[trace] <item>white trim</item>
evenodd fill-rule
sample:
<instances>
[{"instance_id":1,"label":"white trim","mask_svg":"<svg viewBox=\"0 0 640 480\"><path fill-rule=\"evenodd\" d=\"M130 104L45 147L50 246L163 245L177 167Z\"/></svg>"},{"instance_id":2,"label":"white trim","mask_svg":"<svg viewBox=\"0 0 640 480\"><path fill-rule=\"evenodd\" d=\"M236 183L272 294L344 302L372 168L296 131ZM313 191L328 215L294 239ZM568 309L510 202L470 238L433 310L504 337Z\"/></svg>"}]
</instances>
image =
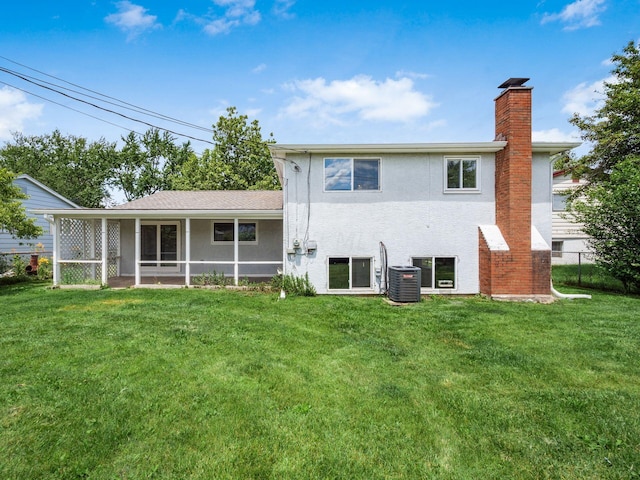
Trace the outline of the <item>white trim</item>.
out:
<instances>
[{"instance_id":1,"label":"white trim","mask_svg":"<svg viewBox=\"0 0 640 480\"><path fill-rule=\"evenodd\" d=\"M142 260L139 256L138 259L141 273L151 274L168 273L179 273L181 269L180 268L181 261L180 257L181 249L181 221L141 221L141 227L145 225L155 225L156 227L160 227L164 225L176 225L176 260L173 261L158 259L154 261L150 260ZM161 252L161 237L160 239L161 228L158 228L156 232L158 241L156 246L157 252ZM146 266L142 264L155 264L155 266ZM171 266L161 266L161 264L171 264ZM140 249L141 247L142 236L140 236Z\"/></svg>"},{"instance_id":2,"label":"white trim","mask_svg":"<svg viewBox=\"0 0 640 480\"><path fill-rule=\"evenodd\" d=\"M410 262L412 266L415 259L431 259L432 265L431 287L421 287L421 293L436 292L456 292L458 289L459 280L458 275L458 267L459 259L457 255L417 255L410 257ZM436 285L436 259L454 259L454 283L453 288Z\"/></svg>"},{"instance_id":3,"label":"white trim","mask_svg":"<svg viewBox=\"0 0 640 480\"><path fill-rule=\"evenodd\" d=\"M78 209L83 207L81 207L63 196L40 182L32 177L26 174L22 174L18 176L17 175L16 179L23 179L28 181L39 187L60 200L67 204L73 208Z\"/></svg>"},{"instance_id":4,"label":"white trim","mask_svg":"<svg viewBox=\"0 0 640 480\"><path fill-rule=\"evenodd\" d=\"M457 156L444 156L443 171L444 182L443 185L443 190L445 194L451 194L472 193L474 194L481 193L481 155L459 155ZM476 164L475 174L476 178L476 186L472 188L465 188L462 183L463 181L463 162L470 160L474 160ZM461 162L460 173L460 180L461 186L457 188L448 187L448 162L457 160Z\"/></svg>"},{"instance_id":5,"label":"white trim","mask_svg":"<svg viewBox=\"0 0 640 480\"><path fill-rule=\"evenodd\" d=\"M259 241L259 223L257 220L249 221L241 220L235 217L231 223L228 219L215 219L211 221L211 245L233 245L239 233L239 224L255 224L255 240L247 241L237 241L241 245L258 245ZM215 241L215 224L218 223L232 224L234 233L234 240L229 241L225 240ZM238 223L238 231L236 231L235 224L237 219Z\"/></svg>"},{"instance_id":6,"label":"white trim","mask_svg":"<svg viewBox=\"0 0 640 480\"><path fill-rule=\"evenodd\" d=\"M373 156L371 157L364 156L358 157L341 157L323 157L323 176L322 176L323 192L328 193L333 193L356 192L360 193L371 192L382 192L382 158ZM335 190L331 189L327 189L326 178L326 160L346 160L350 162L350 189L339 189ZM355 174L355 162L360 160L365 161L378 161L378 171L377 169L378 176L377 181L378 189L358 189L354 188Z\"/></svg>"},{"instance_id":7,"label":"white trim","mask_svg":"<svg viewBox=\"0 0 640 480\"><path fill-rule=\"evenodd\" d=\"M326 278L327 292L333 293L350 292L370 292L375 291L375 279L374 275L375 269L375 257L370 256L346 255L330 255L326 257L326 268L327 274ZM348 259L348 283L349 287L345 289L334 288L330 288L330 258L344 258ZM370 285L369 287L352 287L352 278L353 274L352 265L354 259L366 259L370 261L369 281Z\"/></svg>"}]
</instances>

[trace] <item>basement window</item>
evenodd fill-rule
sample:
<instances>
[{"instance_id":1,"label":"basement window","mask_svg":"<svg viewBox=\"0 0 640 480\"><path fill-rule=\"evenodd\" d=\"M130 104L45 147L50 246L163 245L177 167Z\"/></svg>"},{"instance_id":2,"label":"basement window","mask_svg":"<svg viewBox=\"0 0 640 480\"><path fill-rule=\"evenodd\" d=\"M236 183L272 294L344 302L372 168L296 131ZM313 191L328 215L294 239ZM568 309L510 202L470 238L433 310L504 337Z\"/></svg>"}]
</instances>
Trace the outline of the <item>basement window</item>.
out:
<instances>
[{"instance_id":1,"label":"basement window","mask_svg":"<svg viewBox=\"0 0 640 480\"><path fill-rule=\"evenodd\" d=\"M456 261L455 257L414 257L412 260L412 265L421 269L421 287L432 289L456 289Z\"/></svg>"},{"instance_id":2,"label":"basement window","mask_svg":"<svg viewBox=\"0 0 640 480\"><path fill-rule=\"evenodd\" d=\"M351 158L324 158L324 191L380 191L380 159L370 158L355 159Z\"/></svg>"},{"instance_id":3,"label":"basement window","mask_svg":"<svg viewBox=\"0 0 640 480\"><path fill-rule=\"evenodd\" d=\"M368 289L372 288L371 258L363 257L330 257L328 260L328 285L330 290Z\"/></svg>"},{"instance_id":4,"label":"basement window","mask_svg":"<svg viewBox=\"0 0 640 480\"><path fill-rule=\"evenodd\" d=\"M479 169L480 157L445 157L445 184L446 186L445 191L452 192L461 192L465 191L472 192L479 192Z\"/></svg>"}]
</instances>

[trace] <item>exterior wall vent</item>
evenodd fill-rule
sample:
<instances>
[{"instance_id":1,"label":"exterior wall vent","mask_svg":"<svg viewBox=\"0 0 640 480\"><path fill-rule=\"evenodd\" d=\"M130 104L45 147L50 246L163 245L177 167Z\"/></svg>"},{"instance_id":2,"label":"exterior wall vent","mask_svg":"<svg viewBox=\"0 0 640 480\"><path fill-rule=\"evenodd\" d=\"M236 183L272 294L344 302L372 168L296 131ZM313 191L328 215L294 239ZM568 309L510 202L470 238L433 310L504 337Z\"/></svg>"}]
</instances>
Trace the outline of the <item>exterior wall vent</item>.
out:
<instances>
[{"instance_id":1,"label":"exterior wall vent","mask_svg":"<svg viewBox=\"0 0 640 480\"><path fill-rule=\"evenodd\" d=\"M390 266L388 270L389 278L389 283L388 296L390 300L401 303L416 302L420 302L421 270L419 267L407 266Z\"/></svg>"}]
</instances>

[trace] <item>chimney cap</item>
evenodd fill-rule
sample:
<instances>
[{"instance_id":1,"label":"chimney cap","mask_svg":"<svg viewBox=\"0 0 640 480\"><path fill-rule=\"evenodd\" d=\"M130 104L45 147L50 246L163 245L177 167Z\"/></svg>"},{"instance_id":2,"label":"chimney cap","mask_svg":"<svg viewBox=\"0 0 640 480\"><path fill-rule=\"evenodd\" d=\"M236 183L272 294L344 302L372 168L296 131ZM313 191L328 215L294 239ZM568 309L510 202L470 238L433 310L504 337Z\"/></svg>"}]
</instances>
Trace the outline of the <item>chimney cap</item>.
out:
<instances>
[{"instance_id":1,"label":"chimney cap","mask_svg":"<svg viewBox=\"0 0 640 480\"><path fill-rule=\"evenodd\" d=\"M498 88L504 89L512 87L521 87L529 80L531 79L527 78L509 78L509 79L502 83Z\"/></svg>"}]
</instances>

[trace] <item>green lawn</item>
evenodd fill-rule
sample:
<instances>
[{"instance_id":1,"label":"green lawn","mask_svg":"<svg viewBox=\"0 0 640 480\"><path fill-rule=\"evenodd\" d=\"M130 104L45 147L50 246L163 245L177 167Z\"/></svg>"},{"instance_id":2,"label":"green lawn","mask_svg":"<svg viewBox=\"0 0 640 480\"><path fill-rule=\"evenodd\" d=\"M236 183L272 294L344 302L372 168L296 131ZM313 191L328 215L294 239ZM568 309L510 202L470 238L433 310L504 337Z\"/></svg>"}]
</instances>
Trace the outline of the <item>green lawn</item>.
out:
<instances>
[{"instance_id":1,"label":"green lawn","mask_svg":"<svg viewBox=\"0 0 640 480\"><path fill-rule=\"evenodd\" d=\"M51 290L35 283L0 287L0 478L5 479L267 479L640 479L640 298L595 293L592 300L561 301L551 305L498 303L478 298L435 298L407 307L389 307L382 299L333 296L279 300L277 294L199 290Z\"/></svg>"}]
</instances>

